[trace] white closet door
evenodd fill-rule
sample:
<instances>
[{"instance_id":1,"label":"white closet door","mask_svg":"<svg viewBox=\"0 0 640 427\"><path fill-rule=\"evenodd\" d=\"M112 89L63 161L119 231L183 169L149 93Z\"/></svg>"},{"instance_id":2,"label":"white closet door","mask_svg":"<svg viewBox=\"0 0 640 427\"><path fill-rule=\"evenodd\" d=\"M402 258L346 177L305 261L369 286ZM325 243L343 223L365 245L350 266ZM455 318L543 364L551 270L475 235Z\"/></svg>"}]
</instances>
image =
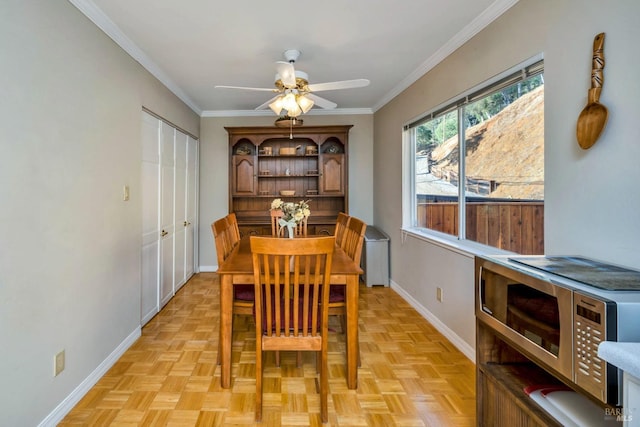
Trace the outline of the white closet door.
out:
<instances>
[{"instance_id":1,"label":"white closet door","mask_svg":"<svg viewBox=\"0 0 640 427\"><path fill-rule=\"evenodd\" d=\"M174 209L175 215L174 219L175 235L174 281L174 291L177 291L186 281L185 271L186 249L186 230L187 226L186 215L186 196L187 164L187 135L177 130L175 131L175 178Z\"/></svg>"},{"instance_id":2,"label":"white closet door","mask_svg":"<svg viewBox=\"0 0 640 427\"><path fill-rule=\"evenodd\" d=\"M174 293L174 245L175 241L174 210L175 160L174 144L175 134L175 129L162 121L161 128L160 146L161 150L161 181L160 186L161 190L160 211L161 239L161 266L160 306L162 307L170 300Z\"/></svg>"},{"instance_id":3,"label":"white closet door","mask_svg":"<svg viewBox=\"0 0 640 427\"><path fill-rule=\"evenodd\" d=\"M141 295L141 325L146 324L159 310L159 258L160 254L159 204L160 158L159 143L160 121L146 112L142 112L142 127L141 131L142 145L142 180L141 184L142 198L142 272Z\"/></svg>"},{"instance_id":4,"label":"white closet door","mask_svg":"<svg viewBox=\"0 0 640 427\"><path fill-rule=\"evenodd\" d=\"M185 273L187 281L194 273L195 269L195 257L194 257L196 241L195 230L195 226L197 219L197 200L198 142L194 139L188 136L187 151L187 169L186 174L187 178L186 189L186 218L185 267Z\"/></svg>"}]
</instances>

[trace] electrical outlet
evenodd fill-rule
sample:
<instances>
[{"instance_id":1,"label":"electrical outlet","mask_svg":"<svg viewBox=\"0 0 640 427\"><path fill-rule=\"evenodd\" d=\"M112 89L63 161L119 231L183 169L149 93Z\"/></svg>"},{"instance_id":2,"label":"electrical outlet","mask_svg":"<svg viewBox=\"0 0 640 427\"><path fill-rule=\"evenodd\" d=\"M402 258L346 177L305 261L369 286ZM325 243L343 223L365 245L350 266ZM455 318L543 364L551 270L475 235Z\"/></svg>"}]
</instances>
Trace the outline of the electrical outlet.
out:
<instances>
[{"instance_id":1,"label":"electrical outlet","mask_svg":"<svg viewBox=\"0 0 640 427\"><path fill-rule=\"evenodd\" d=\"M439 287L437 287L436 298L437 296L437 301L442 302L443 300L443 289Z\"/></svg>"},{"instance_id":2,"label":"electrical outlet","mask_svg":"<svg viewBox=\"0 0 640 427\"><path fill-rule=\"evenodd\" d=\"M55 355L54 360L54 376L58 375L64 370L65 366L65 350L61 351Z\"/></svg>"},{"instance_id":3,"label":"electrical outlet","mask_svg":"<svg viewBox=\"0 0 640 427\"><path fill-rule=\"evenodd\" d=\"M123 190L123 201L129 201L130 198L129 187L128 185L124 185Z\"/></svg>"}]
</instances>

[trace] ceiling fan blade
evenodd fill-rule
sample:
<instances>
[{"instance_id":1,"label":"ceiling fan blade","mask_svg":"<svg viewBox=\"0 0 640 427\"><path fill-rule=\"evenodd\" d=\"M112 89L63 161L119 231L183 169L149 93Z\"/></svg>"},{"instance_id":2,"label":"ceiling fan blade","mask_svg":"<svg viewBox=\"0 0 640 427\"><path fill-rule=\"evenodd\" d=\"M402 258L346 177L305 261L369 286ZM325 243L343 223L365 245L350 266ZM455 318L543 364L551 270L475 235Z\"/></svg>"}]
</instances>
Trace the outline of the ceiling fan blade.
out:
<instances>
[{"instance_id":1,"label":"ceiling fan blade","mask_svg":"<svg viewBox=\"0 0 640 427\"><path fill-rule=\"evenodd\" d=\"M272 88L264 88L246 87L230 86L216 85L215 88L232 89L250 90L255 91L264 91L275 92L279 92L278 89Z\"/></svg>"},{"instance_id":2,"label":"ceiling fan blade","mask_svg":"<svg viewBox=\"0 0 640 427\"><path fill-rule=\"evenodd\" d=\"M324 98L318 96L313 94L314 93L307 93L305 96L314 101L314 104L322 108L327 109L333 109L337 107L337 104Z\"/></svg>"},{"instance_id":3,"label":"ceiling fan blade","mask_svg":"<svg viewBox=\"0 0 640 427\"><path fill-rule=\"evenodd\" d=\"M296 85L296 81L295 70L293 65L294 64L282 61L277 61L277 72L284 86L288 88L294 88Z\"/></svg>"},{"instance_id":4,"label":"ceiling fan blade","mask_svg":"<svg viewBox=\"0 0 640 427\"><path fill-rule=\"evenodd\" d=\"M270 104L277 99L280 95L277 95L273 97L259 106L254 109L257 110L265 109L270 106L268 105Z\"/></svg>"},{"instance_id":5,"label":"ceiling fan blade","mask_svg":"<svg viewBox=\"0 0 640 427\"><path fill-rule=\"evenodd\" d=\"M355 80L350 80L331 82L314 84L308 85L309 90L313 92L332 90L345 89L363 87L370 85L370 81L366 79L353 79Z\"/></svg>"}]
</instances>

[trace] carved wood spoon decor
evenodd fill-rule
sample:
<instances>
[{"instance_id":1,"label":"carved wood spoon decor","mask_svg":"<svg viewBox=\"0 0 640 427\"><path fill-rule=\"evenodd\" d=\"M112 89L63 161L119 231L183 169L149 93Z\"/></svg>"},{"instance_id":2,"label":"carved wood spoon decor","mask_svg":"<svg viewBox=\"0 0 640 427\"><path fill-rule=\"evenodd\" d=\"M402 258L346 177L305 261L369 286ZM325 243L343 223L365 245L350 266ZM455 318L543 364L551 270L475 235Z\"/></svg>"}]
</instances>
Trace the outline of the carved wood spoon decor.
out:
<instances>
[{"instance_id":1,"label":"carved wood spoon decor","mask_svg":"<svg viewBox=\"0 0 640 427\"><path fill-rule=\"evenodd\" d=\"M604 79L603 71L605 63L604 56L604 32L595 36L593 44L593 52L591 82L591 87L588 93L588 103L578 117L576 134L578 142L581 148L587 149L595 144L606 124L608 116L608 111L606 107L599 102L599 99Z\"/></svg>"}]
</instances>

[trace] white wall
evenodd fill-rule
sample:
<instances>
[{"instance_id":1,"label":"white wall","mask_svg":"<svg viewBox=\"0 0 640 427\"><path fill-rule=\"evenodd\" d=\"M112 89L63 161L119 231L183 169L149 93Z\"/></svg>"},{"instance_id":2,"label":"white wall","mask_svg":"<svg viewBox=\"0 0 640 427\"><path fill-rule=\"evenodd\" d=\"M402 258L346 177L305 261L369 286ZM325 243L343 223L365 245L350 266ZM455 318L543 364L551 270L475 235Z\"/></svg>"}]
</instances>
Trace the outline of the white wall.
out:
<instances>
[{"instance_id":1,"label":"white wall","mask_svg":"<svg viewBox=\"0 0 640 427\"><path fill-rule=\"evenodd\" d=\"M0 17L0 95L0 237L0 341L4 346L0 368L0 425L38 425L121 344L139 331L140 303L140 111L143 105L197 136L201 120L67 2L44 0L4 0ZM373 116L305 116L305 124L355 124L350 135L350 212L380 227L391 236L392 279L397 289L468 348L474 347L472 257L413 237L401 240L401 126L410 119L503 70L541 51L545 56L546 252L575 253L640 268L635 239L640 234L637 160L640 146L636 141L639 90L635 72L640 64L635 41L640 39L640 28L636 24L640 6L635 0L614 0L604 6L594 0L523 0ZM200 266L214 266L216 258L209 223L228 212L228 160L226 126L270 125L273 117L253 118L202 118L200 189ZM605 31L605 85L601 100L610 110L610 120L599 142L587 152L579 149L575 140L575 120L586 102L593 35ZM60 376L52 378L53 355L65 348L68 366ZM131 186L131 202L121 202L122 185ZM436 303L435 287L444 287L444 303Z\"/></svg>"},{"instance_id":2,"label":"white wall","mask_svg":"<svg viewBox=\"0 0 640 427\"><path fill-rule=\"evenodd\" d=\"M374 221L391 236L392 281L395 287L421 311L441 326L471 356L475 347L473 301L473 254L453 250L409 236L403 245L400 230L401 224L402 151L401 126L413 118L502 71L541 52L545 56L545 251L549 254L579 254L640 269L637 238L640 234L640 198L638 194L640 144L636 143L639 90L640 85L635 73L640 64L637 48L640 31L636 21L640 13L640 3L634 0L615 0L604 5L594 0L520 0L517 4L374 115L375 154L373 167L377 170L387 165L384 176L375 176ZM592 41L598 32L605 32L605 81L601 101L609 108L610 118L606 129L597 144L586 152L579 148L575 136L576 120L586 101L590 80ZM444 302L436 301L437 286L444 287Z\"/></svg>"},{"instance_id":3,"label":"white wall","mask_svg":"<svg viewBox=\"0 0 640 427\"><path fill-rule=\"evenodd\" d=\"M224 127L235 126L273 126L275 116L256 117L203 118L201 125L200 178L200 197L199 264L202 271L216 271L217 263L214 241L210 225L217 219L226 215L229 211L228 201L229 193L229 172L228 135ZM342 116L304 115L304 126L327 125L353 125L349 133L349 213L362 219L369 224L373 224L373 170L371 166L373 162L373 115L348 115Z\"/></svg>"},{"instance_id":4,"label":"white wall","mask_svg":"<svg viewBox=\"0 0 640 427\"><path fill-rule=\"evenodd\" d=\"M196 135L199 131L199 117L161 85L67 1L33 0L3 0L0 15L0 130L0 239L0 341L3 346L0 367L0 426L37 426L125 341L137 335L140 327L140 245L141 241L140 154L140 114L143 104ZM53 378L53 356L63 348L66 352L66 370ZM122 186L130 185L131 201L122 202Z\"/></svg>"},{"instance_id":5,"label":"white wall","mask_svg":"<svg viewBox=\"0 0 640 427\"><path fill-rule=\"evenodd\" d=\"M552 16L547 46L545 102L547 106L545 118L546 217L546 252L550 254L581 254L640 269L640 250L638 244L640 233L640 192L637 187L640 180L638 129L640 85L637 71L640 67L640 57L638 53L640 2L632 0L618 0L607 3L606 8L596 1L561 1L557 15ZM591 67L590 57L593 37L600 32L605 32L604 53L605 57L604 86L600 100L609 110L609 120L598 142L587 151L580 149L575 141L575 126L578 115L585 106Z\"/></svg>"}]
</instances>

